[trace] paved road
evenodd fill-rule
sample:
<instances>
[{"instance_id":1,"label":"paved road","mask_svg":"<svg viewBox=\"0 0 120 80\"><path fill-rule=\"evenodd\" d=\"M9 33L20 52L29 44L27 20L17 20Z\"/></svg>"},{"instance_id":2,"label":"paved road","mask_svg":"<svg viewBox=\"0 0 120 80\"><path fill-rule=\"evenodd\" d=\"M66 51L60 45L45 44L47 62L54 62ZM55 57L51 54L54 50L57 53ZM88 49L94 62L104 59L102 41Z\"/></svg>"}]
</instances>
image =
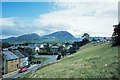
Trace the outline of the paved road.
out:
<instances>
[{"instance_id":1,"label":"paved road","mask_svg":"<svg viewBox=\"0 0 120 80\"><path fill-rule=\"evenodd\" d=\"M41 64L43 65L47 65L45 64L51 63L56 61L56 56L58 55L35 55L35 57L39 57L48 58L48 60L44 61L43 60Z\"/></svg>"},{"instance_id":2,"label":"paved road","mask_svg":"<svg viewBox=\"0 0 120 80\"><path fill-rule=\"evenodd\" d=\"M55 62L56 60L56 55L51 56L45 55L39 55L41 56L37 55L34 57L39 57L50 58L48 60L44 61L43 60L41 64L35 64L30 66L28 70L29 71L27 71L23 73L14 72L16 73L9 75L6 77L5 76L6 79L3 80L9 80L7 78L17 78L28 73L29 72L33 70L35 70L39 68L44 65L48 64L49 63Z\"/></svg>"},{"instance_id":3,"label":"paved road","mask_svg":"<svg viewBox=\"0 0 120 80\"><path fill-rule=\"evenodd\" d=\"M25 73L21 73L15 72L15 73L10 75L4 78L17 78L23 75L28 73L29 72L33 70L36 70L38 67L38 65L36 64L32 65L31 65L28 70L29 71L23 72ZM39 66L40 66L40 65L39 64Z\"/></svg>"}]
</instances>

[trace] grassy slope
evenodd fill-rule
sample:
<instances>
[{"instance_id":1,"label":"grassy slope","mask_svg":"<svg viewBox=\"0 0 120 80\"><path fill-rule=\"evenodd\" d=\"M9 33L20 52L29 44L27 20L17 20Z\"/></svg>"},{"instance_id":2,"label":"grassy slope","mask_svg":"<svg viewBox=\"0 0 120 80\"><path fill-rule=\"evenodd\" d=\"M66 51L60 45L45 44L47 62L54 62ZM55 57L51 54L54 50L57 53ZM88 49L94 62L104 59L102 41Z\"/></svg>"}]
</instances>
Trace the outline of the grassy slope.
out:
<instances>
[{"instance_id":1,"label":"grassy slope","mask_svg":"<svg viewBox=\"0 0 120 80\"><path fill-rule=\"evenodd\" d=\"M82 47L81 48L78 52L72 55L67 56L67 57L62 59L56 63L43 68L36 71L32 72L32 74L26 75L26 77L33 78L33 77L36 78L100 78L98 77L104 78L108 78L117 77L118 75L118 47L112 47L111 48L110 43L91 43L89 44L88 44Z\"/></svg>"}]
</instances>

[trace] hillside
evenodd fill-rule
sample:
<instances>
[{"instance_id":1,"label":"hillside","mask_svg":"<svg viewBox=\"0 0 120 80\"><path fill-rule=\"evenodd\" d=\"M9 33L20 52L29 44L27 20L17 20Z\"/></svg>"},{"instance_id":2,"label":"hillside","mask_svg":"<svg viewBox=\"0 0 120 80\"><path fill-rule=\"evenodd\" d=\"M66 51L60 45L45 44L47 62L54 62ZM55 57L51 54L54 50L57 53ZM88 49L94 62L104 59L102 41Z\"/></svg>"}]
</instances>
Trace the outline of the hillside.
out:
<instances>
[{"instance_id":1,"label":"hillside","mask_svg":"<svg viewBox=\"0 0 120 80\"><path fill-rule=\"evenodd\" d=\"M19 40L22 41L20 40L24 41L35 40L39 40L40 38L40 36L34 33L30 34L28 34L17 37L17 40Z\"/></svg>"},{"instance_id":2,"label":"hillside","mask_svg":"<svg viewBox=\"0 0 120 80\"><path fill-rule=\"evenodd\" d=\"M48 66L42 68L36 71L34 71L22 77L33 78L113 78L118 77L118 47L111 47L110 43L90 43L82 47L81 48L77 53L70 55L64 58L63 58L55 63Z\"/></svg>"},{"instance_id":3,"label":"hillside","mask_svg":"<svg viewBox=\"0 0 120 80\"><path fill-rule=\"evenodd\" d=\"M12 37L4 39L3 38L3 42L14 42L12 43L17 42L32 41L39 40L40 40L40 36L34 33L30 34L27 34L16 37Z\"/></svg>"}]
</instances>

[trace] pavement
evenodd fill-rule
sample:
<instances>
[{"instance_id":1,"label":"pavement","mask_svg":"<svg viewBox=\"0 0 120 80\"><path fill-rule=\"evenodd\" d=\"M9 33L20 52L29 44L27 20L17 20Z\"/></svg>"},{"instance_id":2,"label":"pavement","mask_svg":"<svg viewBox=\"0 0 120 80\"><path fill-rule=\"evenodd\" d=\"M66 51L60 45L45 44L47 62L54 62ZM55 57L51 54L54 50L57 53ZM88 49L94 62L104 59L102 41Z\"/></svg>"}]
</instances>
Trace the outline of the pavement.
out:
<instances>
[{"instance_id":1,"label":"pavement","mask_svg":"<svg viewBox=\"0 0 120 80\"><path fill-rule=\"evenodd\" d=\"M41 67L41 66L46 65L50 63L52 63L56 61L56 55L39 55L41 56L37 55L34 57L39 57L50 58L48 60L40 62L42 63L40 64L35 64L30 66L27 71L22 73L18 73L18 70L11 73L9 73L3 76L5 78L2 80L8 80L8 78L17 78L30 72L31 71L36 70Z\"/></svg>"},{"instance_id":2,"label":"pavement","mask_svg":"<svg viewBox=\"0 0 120 80\"><path fill-rule=\"evenodd\" d=\"M34 57L39 57L48 58L48 60L44 61L42 61L41 65L45 65L49 63L55 62L56 60L56 56L58 55L37 55Z\"/></svg>"},{"instance_id":3,"label":"pavement","mask_svg":"<svg viewBox=\"0 0 120 80\"><path fill-rule=\"evenodd\" d=\"M18 71L16 71L13 73L12 74L8 73L8 75L3 77L6 78L17 78L23 75L28 73L33 70L36 70L38 68L38 64L33 64L35 65L31 65L28 69L28 71L22 73L18 73ZM40 66L40 65L39 64L39 66Z\"/></svg>"}]
</instances>

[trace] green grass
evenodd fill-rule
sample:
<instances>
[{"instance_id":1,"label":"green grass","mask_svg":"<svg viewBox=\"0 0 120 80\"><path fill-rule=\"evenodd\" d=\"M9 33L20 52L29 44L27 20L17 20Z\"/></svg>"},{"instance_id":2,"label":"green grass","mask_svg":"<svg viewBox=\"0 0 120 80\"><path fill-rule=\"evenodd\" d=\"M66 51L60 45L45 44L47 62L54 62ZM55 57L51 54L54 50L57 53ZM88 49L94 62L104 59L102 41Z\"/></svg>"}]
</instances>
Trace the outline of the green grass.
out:
<instances>
[{"instance_id":1,"label":"green grass","mask_svg":"<svg viewBox=\"0 0 120 80\"><path fill-rule=\"evenodd\" d=\"M65 58L63 58L57 62L48 66L46 66L36 71L30 73L33 73L31 74L24 75L28 78L109 78L118 77L118 47L111 47L110 43L90 43L80 48L77 53L70 55ZM21 77L24 78L24 76Z\"/></svg>"}]
</instances>

